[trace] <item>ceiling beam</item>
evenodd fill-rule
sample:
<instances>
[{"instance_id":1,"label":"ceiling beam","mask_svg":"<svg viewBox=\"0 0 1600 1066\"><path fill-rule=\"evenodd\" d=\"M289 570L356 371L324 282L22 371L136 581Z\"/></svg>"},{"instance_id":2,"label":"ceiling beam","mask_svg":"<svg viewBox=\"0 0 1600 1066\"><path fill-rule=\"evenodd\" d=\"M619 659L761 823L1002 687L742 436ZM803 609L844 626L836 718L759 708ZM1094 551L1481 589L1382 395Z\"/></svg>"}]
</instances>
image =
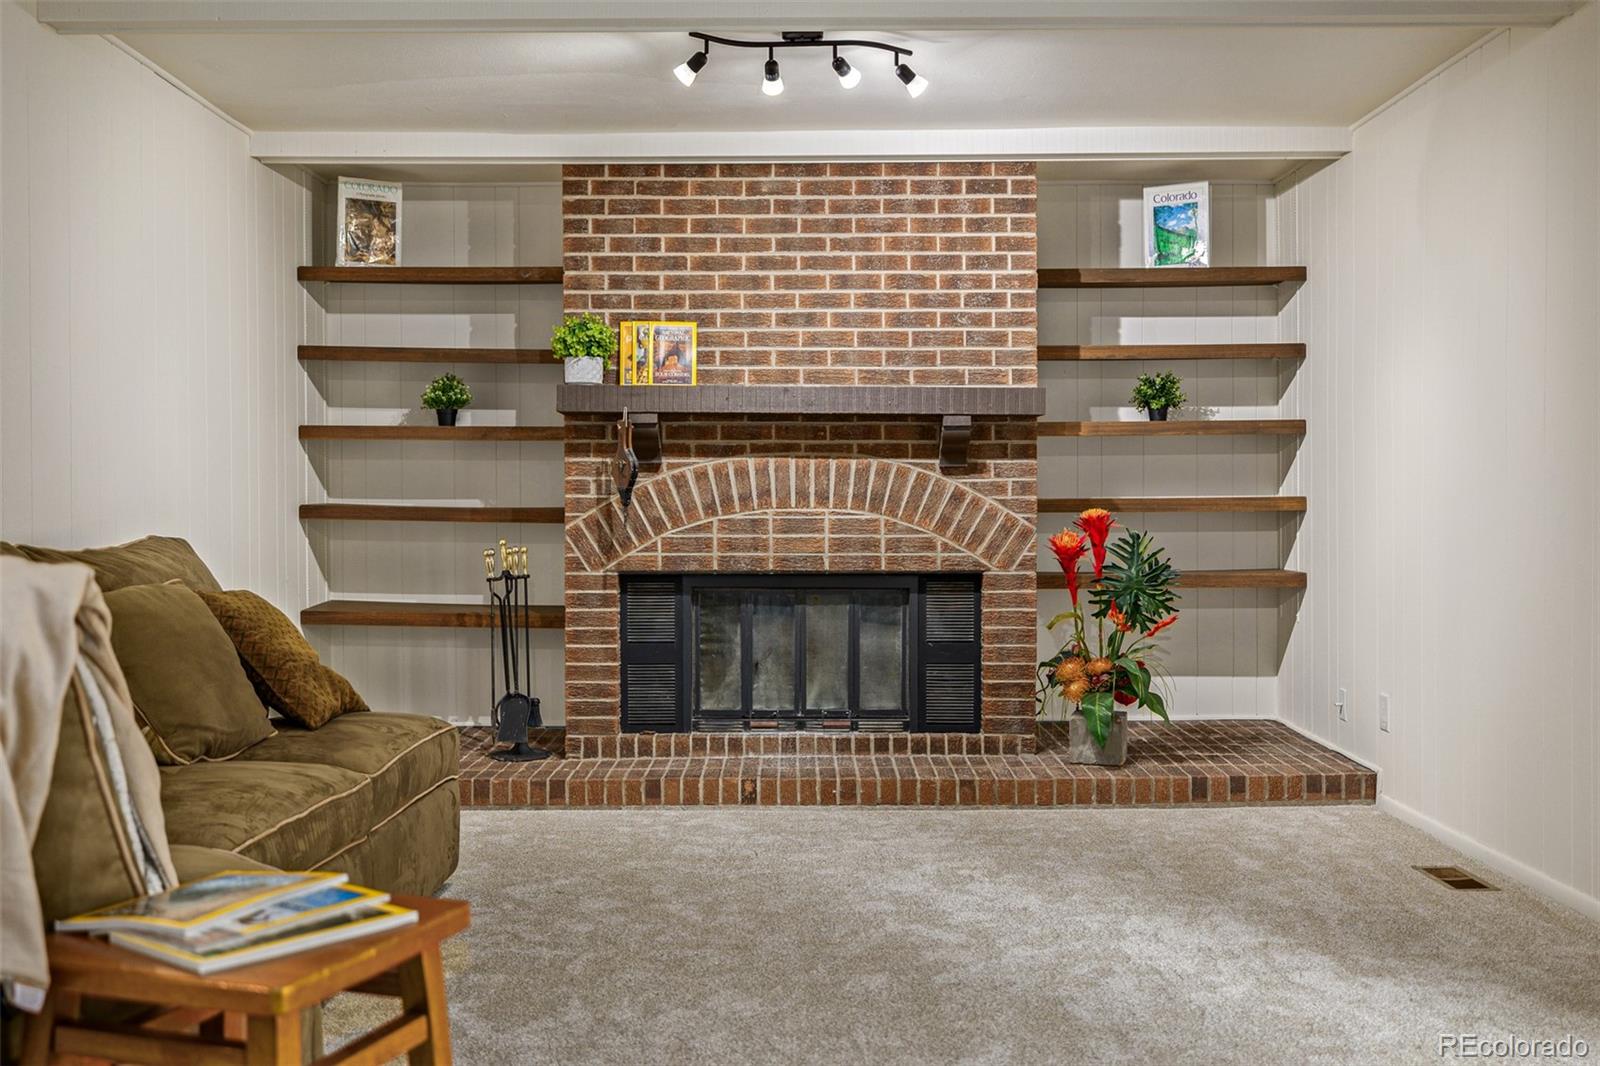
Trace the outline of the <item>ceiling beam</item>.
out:
<instances>
[{"instance_id":1,"label":"ceiling beam","mask_svg":"<svg viewBox=\"0 0 1600 1066\"><path fill-rule=\"evenodd\" d=\"M825 28L829 30L868 29L902 33L937 30L1056 29L1121 26L1263 26L1550 25L1581 7L1581 0L985 0L787 0L780 5L764 0L438 0L37 0L37 19L63 33L121 34L166 32L489 31L551 32Z\"/></svg>"},{"instance_id":2,"label":"ceiling beam","mask_svg":"<svg viewBox=\"0 0 1600 1066\"><path fill-rule=\"evenodd\" d=\"M664 131L620 134L530 134L458 132L262 131L251 134L250 153L264 163L300 164L539 163L669 159L673 161L966 158L1052 160L1155 159L1332 159L1350 151L1351 133L1346 127L1139 127L1065 127L1032 129Z\"/></svg>"}]
</instances>

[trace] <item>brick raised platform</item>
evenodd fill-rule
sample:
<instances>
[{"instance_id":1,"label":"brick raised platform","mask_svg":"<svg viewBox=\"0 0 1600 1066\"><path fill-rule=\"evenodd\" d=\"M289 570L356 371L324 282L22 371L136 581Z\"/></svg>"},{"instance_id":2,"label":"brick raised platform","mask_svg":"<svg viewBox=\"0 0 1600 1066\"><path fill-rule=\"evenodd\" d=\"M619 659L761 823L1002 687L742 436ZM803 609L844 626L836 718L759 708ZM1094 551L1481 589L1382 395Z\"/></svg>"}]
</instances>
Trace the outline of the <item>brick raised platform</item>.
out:
<instances>
[{"instance_id":1,"label":"brick raised platform","mask_svg":"<svg viewBox=\"0 0 1600 1066\"><path fill-rule=\"evenodd\" d=\"M648 747L663 754L625 758L565 758L562 730L538 730L532 741L558 755L532 764L491 761L492 732L482 727L463 728L460 788L464 807L599 807L679 805L838 805L1017 806L1094 805L1138 806L1373 802L1377 773L1272 721L1230 720L1132 724L1129 763L1115 770L1073 765L1064 761L1065 726L1041 725L1037 754L979 754L964 743L951 747L944 735L912 736L903 734L853 738L852 744L868 743L868 750L818 752L830 738L790 733L763 737L770 754L729 756L717 733L655 738ZM705 753L667 754L686 741L693 752L704 738Z\"/></svg>"}]
</instances>

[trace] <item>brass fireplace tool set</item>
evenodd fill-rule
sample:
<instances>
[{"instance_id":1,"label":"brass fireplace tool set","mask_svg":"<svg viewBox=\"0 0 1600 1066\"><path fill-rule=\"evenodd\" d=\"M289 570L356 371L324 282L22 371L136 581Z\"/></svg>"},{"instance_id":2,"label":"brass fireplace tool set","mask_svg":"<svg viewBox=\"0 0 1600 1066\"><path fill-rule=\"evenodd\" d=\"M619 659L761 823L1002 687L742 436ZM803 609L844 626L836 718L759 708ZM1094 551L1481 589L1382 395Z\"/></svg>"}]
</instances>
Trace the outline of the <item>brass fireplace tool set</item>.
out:
<instances>
[{"instance_id":1,"label":"brass fireplace tool set","mask_svg":"<svg viewBox=\"0 0 1600 1066\"><path fill-rule=\"evenodd\" d=\"M490 613L493 632L490 661L491 693L499 693L490 710L498 741L512 743L512 748L491 752L489 757L504 761L529 761L549 757L552 753L528 744L529 729L542 725L539 699L531 695L532 681L530 582L527 545L510 547L503 538L498 543L498 557L494 548L484 549L483 556L486 579L490 592ZM498 665L495 648L498 643Z\"/></svg>"}]
</instances>

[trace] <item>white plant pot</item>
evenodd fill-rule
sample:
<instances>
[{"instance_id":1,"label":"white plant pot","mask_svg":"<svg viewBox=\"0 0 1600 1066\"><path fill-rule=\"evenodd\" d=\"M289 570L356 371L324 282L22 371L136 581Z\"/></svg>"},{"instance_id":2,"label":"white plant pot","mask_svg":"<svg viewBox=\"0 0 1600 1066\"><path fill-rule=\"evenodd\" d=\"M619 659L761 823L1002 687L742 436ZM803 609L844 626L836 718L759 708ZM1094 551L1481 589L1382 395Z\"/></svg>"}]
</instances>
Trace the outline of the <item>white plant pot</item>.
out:
<instances>
[{"instance_id":1,"label":"white plant pot","mask_svg":"<svg viewBox=\"0 0 1600 1066\"><path fill-rule=\"evenodd\" d=\"M564 381L570 384L601 384L604 376L604 359L597 357L577 357L564 360Z\"/></svg>"}]
</instances>

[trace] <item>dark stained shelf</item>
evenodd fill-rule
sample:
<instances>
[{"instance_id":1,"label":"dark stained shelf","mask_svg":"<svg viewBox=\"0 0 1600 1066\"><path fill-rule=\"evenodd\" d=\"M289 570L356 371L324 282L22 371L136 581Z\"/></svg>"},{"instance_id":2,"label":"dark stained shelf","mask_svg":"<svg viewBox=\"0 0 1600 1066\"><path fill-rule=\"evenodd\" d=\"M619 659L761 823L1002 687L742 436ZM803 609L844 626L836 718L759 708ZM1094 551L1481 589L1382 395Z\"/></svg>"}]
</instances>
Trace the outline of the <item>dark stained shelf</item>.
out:
<instances>
[{"instance_id":1,"label":"dark stained shelf","mask_svg":"<svg viewBox=\"0 0 1600 1066\"><path fill-rule=\"evenodd\" d=\"M564 439L564 426L459 426L449 427L418 425L301 425L299 429L299 440L421 441L477 442L482 441L505 442L545 441L560 441Z\"/></svg>"},{"instance_id":2,"label":"dark stained shelf","mask_svg":"<svg viewBox=\"0 0 1600 1066\"><path fill-rule=\"evenodd\" d=\"M489 607L483 604L453 604L348 600L328 600L306 608L301 613L302 625L428 628L491 628L494 623ZM560 606L532 606L527 629L561 629L564 623L564 609Z\"/></svg>"},{"instance_id":3,"label":"dark stained shelf","mask_svg":"<svg viewBox=\"0 0 1600 1066\"><path fill-rule=\"evenodd\" d=\"M1307 576L1304 572L1280 569L1219 569L1181 571L1178 587L1201 589L1304 589L1307 585ZM1059 571L1040 571L1037 576L1039 589L1065 589L1065 575Z\"/></svg>"},{"instance_id":4,"label":"dark stained shelf","mask_svg":"<svg viewBox=\"0 0 1600 1066\"><path fill-rule=\"evenodd\" d=\"M300 345L297 357L302 361L390 362L415 363L553 364L558 362L548 349L400 347Z\"/></svg>"},{"instance_id":5,"label":"dark stained shelf","mask_svg":"<svg viewBox=\"0 0 1600 1066\"><path fill-rule=\"evenodd\" d=\"M1044 391L1034 386L774 386L740 385L659 386L577 385L558 385L556 407L560 413L619 414L625 406L633 413L684 414L899 415L955 415L1036 417L1044 412Z\"/></svg>"},{"instance_id":6,"label":"dark stained shelf","mask_svg":"<svg viewBox=\"0 0 1600 1066\"><path fill-rule=\"evenodd\" d=\"M364 521L386 521L557 524L563 522L563 507L551 507L392 505L337 503L302 504L299 509L300 519Z\"/></svg>"},{"instance_id":7,"label":"dark stained shelf","mask_svg":"<svg viewBox=\"0 0 1600 1066\"><path fill-rule=\"evenodd\" d=\"M564 270L558 266L542 267L376 266L361 267L301 266L297 272L298 281L377 284L561 284Z\"/></svg>"},{"instance_id":8,"label":"dark stained shelf","mask_svg":"<svg viewBox=\"0 0 1600 1066\"><path fill-rule=\"evenodd\" d=\"M1204 421L1095 421L1041 422L1036 425L1040 437L1105 437L1162 436L1302 435L1306 432L1306 421L1302 419L1220 419Z\"/></svg>"},{"instance_id":9,"label":"dark stained shelf","mask_svg":"<svg viewBox=\"0 0 1600 1066\"><path fill-rule=\"evenodd\" d=\"M1289 359L1304 358L1307 346L1302 343L1256 343L1249 344L1096 345L1074 345L1042 346L1038 347L1038 360L1045 361L1215 360L1234 359Z\"/></svg>"},{"instance_id":10,"label":"dark stained shelf","mask_svg":"<svg viewBox=\"0 0 1600 1066\"><path fill-rule=\"evenodd\" d=\"M1145 513L1229 513L1252 512L1304 512L1307 508L1307 498L1303 496L1253 496L1162 497L1039 498L1037 507L1040 514L1075 514L1090 508Z\"/></svg>"},{"instance_id":11,"label":"dark stained shelf","mask_svg":"<svg viewBox=\"0 0 1600 1066\"><path fill-rule=\"evenodd\" d=\"M1284 266L1258 266L1251 267L1084 268L1039 269L1038 288L1148 288L1254 286L1306 281L1306 267Z\"/></svg>"}]
</instances>

